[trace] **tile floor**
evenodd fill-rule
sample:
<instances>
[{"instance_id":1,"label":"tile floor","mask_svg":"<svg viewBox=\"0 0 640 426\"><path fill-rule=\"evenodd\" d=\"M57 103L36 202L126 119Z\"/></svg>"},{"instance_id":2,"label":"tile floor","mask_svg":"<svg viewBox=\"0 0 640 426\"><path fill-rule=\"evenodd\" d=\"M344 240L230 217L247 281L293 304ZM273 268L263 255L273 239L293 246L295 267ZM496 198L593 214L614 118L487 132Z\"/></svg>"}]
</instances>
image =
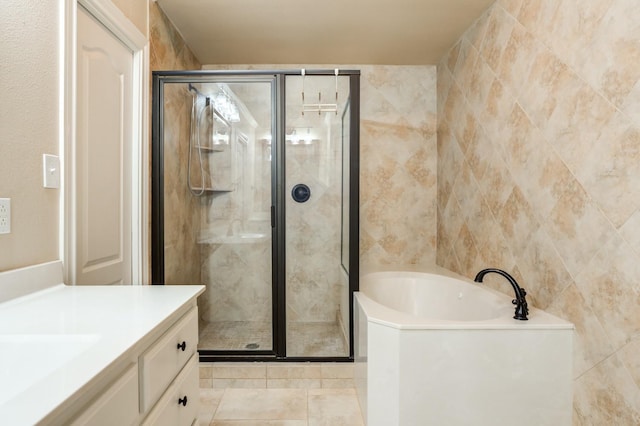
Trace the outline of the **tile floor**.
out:
<instances>
[{"instance_id":1,"label":"tile floor","mask_svg":"<svg viewBox=\"0 0 640 426\"><path fill-rule=\"evenodd\" d=\"M199 339L199 349L218 350L270 350L272 346L271 324L263 322L240 321L230 322L212 322L201 328ZM288 356L313 357L341 357L348 356L348 347L338 324L321 322L293 322L288 324L287 335L288 346L287 351Z\"/></svg>"},{"instance_id":2,"label":"tile floor","mask_svg":"<svg viewBox=\"0 0 640 426\"><path fill-rule=\"evenodd\" d=\"M215 363L200 365L200 388L201 406L199 420L199 426L364 426L355 390L353 386L353 364L323 363Z\"/></svg>"}]
</instances>

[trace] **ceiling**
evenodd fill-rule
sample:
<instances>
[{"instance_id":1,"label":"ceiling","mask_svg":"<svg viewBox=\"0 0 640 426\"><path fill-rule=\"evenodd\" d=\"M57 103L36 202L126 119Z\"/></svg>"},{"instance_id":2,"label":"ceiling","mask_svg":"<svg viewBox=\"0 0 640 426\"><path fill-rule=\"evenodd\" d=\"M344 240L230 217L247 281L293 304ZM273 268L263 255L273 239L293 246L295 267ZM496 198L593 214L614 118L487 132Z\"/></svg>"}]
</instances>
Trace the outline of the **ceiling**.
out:
<instances>
[{"instance_id":1,"label":"ceiling","mask_svg":"<svg viewBox=\"0 0 640 426\"><path fill-rule=\"evenodd\" d=\"M186 42L202 64L367 64L412 65L437 64L442 56L494 0L157 0L157 2L182 35Z\"/></svg>"}]
</instances>

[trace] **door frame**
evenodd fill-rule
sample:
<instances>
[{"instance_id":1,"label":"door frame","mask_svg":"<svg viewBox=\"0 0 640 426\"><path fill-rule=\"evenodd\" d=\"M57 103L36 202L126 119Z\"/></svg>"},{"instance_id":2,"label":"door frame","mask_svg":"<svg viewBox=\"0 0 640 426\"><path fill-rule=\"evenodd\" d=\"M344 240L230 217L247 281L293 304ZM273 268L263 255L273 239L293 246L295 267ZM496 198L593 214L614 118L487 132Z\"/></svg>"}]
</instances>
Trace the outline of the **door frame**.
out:
<instances>
[{"instance_id":1,"label":"door frame","mask_svg":"<svg viewBox=\"0 0 640 426\"><path fill-rule=\"evenodd\" d=\"M59 133L62 174L60 201L59 237L60 244L59 250L64 270L64 282L71 284L75 283L76 257L76 220L75 209L76 203L75 172L73 166L75 162L76 133L77 57L76 51L77 35L77 14L79 5L83 7L126 46L131 50L133 59L132 86L133 112L131 164L131 270L132 284L140 285L149 281L149 164L149 109L148 105L149 93L149 45L147 37L109 0L65 0L61 26L61 30L64 41L61 54L60 100L63 112L60 118Z\"/></svg>"}]
</instances>

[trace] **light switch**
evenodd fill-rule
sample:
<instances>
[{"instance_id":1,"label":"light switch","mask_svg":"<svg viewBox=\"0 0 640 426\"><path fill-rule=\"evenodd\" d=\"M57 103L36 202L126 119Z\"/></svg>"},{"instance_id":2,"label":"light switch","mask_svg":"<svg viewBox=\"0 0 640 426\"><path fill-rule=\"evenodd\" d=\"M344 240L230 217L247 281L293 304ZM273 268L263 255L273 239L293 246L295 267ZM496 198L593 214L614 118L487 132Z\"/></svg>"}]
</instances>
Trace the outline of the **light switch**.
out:
<instances>
[{"instance_id":1,"label":"light switch","mask_svg":"<svg viewBox=\"0 0 640 426\"><path fill-rule=\"evenodd\" d=\"M43 154L43 186L46 188L60 188L60 164L59 157L54 155Z\"/></svg>"}]
</instances>

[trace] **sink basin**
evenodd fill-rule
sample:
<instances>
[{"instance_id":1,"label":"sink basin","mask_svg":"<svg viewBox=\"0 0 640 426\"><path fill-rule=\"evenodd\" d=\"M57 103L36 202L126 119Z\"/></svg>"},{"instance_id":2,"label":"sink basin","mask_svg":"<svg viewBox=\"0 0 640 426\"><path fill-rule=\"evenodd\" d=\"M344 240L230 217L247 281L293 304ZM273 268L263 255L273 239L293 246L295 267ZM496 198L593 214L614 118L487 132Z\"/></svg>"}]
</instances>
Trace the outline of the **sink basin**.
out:
<instances>
[{"instance_id":1,"label":"sink basin","mask_svg":"<svg viewBox=\"0 0 640 426\"><path fill-rule=\"evenodd\" d=\"M0 383L11 385L0 386L0 405L11 399L66 364L91 347L99 339L99 335L85 334L0 334Z\"/></svg>"}]
</instances>

